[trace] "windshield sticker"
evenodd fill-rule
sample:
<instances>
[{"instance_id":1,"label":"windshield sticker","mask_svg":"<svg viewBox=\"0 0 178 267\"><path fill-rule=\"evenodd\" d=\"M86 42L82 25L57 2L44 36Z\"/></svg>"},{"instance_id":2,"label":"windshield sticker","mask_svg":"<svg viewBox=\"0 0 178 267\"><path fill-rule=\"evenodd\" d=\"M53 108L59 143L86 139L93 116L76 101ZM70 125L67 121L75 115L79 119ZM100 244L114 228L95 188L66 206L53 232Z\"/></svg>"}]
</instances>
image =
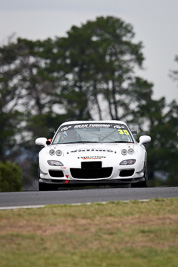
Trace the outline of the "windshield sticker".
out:
<instances>
[{"instance_id":1,"label":"windshield sticker","mask_svg":"<svg viewBox=\"0 0 178 267\"><path fill-rule=\"evenodd\" d=\"M124 125L115 125L114 128L119 129L123 129L127 127Z\"/></svg>"},{"instance_id":2,"label":"windshield sticker","mask_svg":"<svg viewBox=\"0 0 178 267\"><path fill-rule=\"evenodd\" d=\"M60 130L61 132L69 130L71 128L72 128L71 124L70 126L66 126L61 128Z\"/></svg>"},{"instance_id":3,"label":"windshield sticker","mask_svg":"<svg viewBox=\"0 0 178 267\"><path fill-rule=\"evenodd\" d=\"M74 129L78 129L81 128L79 129L84 128L109 128L112 126L109 124L82 124L80 125L76 125L75 124Z\"/></svg>"},{"instance_id":4,"label":"windshield sticker","mask_svg":"<svg viewBox=\"0 0 178 267\"><path fill-rule=\"evenodd\" d=\"M64 126L58 130L61 132L67 131L73 129L90 129L94 128L92 129L106 128L121 129L121 130L125 129L127 129L128 128L124 125L120 125L118 124L119 125L114 124L110 123L112 124L103 123L99 124L100 123L92 123L88 124L87 123L83 124L79 124L69 125ZM125 133L124 134L128 135L128 132L128 131L126 130L127 132L123 132ZM120 134L122 134L121 132Z\"/></svg>"},{"instance_id":5,"label":"windshield sticker","mask_svg":"<svg viewBox=\"0 0 178 267\"><path fill-rule=\"evenodd\" d=\"M128 130L122 130L120 129L118 130L119 134L122 134L129 135L129 134Z\"/></svg>"}]
</instances>

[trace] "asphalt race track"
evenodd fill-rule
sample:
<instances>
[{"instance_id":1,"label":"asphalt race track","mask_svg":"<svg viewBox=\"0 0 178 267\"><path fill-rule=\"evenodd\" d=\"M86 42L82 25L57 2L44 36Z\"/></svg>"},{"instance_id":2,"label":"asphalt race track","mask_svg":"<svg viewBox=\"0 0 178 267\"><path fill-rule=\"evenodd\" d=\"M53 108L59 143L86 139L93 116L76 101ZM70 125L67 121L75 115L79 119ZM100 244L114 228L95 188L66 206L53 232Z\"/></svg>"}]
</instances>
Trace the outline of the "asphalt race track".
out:
<instances>
[{"instance_id":1,"label":"asphalt race track","mask_svg":"<svg viewBox=\"0 0 178 267\"><path fill-rule=\"evenodd\" d=\"M0 193L0 209L12 208L21 207L28 207L41 206L55 204L76 204L85 203L100 202L117 201L140 200L146 200L154 198L169 198L178 197L178 187L155 187L153 188L105 188L83 189L62 190L54 191L40 191L14 192L10 192Z\"/></svg>"}]
</instances>

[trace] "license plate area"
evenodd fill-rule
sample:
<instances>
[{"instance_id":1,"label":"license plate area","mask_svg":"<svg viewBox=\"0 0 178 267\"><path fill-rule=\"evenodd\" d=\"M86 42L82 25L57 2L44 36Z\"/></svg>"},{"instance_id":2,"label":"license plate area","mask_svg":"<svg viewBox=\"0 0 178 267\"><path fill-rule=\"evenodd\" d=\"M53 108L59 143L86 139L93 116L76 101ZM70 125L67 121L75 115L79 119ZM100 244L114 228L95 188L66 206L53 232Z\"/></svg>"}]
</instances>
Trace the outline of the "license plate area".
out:
<instances>
[{"instance_id":1,"label":"license plate area","mask_svg":"<svg viewBox=\"0 0 178 267\"><path fill-rule=\"evenodd\" d=\"M87 170L100 169L102 168L102 162L100 161L93 161L91 162L81 162L81 167L83 170Z\"/></svg>"}]
</instances>

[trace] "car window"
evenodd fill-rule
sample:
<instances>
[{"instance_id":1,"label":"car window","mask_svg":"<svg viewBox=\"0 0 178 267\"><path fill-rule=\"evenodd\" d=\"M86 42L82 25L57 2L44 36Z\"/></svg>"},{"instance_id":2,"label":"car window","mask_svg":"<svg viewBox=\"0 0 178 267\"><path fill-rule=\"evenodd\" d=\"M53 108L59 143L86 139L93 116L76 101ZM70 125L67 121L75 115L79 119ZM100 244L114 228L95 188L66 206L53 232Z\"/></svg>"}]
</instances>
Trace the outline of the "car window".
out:
<instances>
[{"instance_id":1,"label":"car window","mask_svg":"<svg viewBox=\"0 0 178 267\"><path fill-rule=\"evenodd\" d=\"M90 143L123 143L127 142L132 143L133 139L127 126L123 124L107 124L103 123L103 124L92 123L86 124L88 123L84 123L82 124L75 124L63 126L60 127L57 133L53 142L53 144L75 143L85 143L83 142Z\"/></svg>"}]
</instances>

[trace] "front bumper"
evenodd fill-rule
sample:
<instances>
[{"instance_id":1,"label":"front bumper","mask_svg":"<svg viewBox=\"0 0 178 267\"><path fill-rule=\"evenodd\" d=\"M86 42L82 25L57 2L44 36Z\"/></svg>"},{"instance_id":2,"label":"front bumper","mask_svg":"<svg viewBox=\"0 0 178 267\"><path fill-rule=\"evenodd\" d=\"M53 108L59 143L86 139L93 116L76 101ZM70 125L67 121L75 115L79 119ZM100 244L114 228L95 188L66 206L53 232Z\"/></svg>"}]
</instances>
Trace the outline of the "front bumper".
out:
<instances>
[{"instance_id":1,"label":"front bumper","mask_svg":"<svg viewBox=\"0 0 178 267\"><path fill-rule=\"evenodd\" d=\"M138 182L144 180L144 155L137 156L137 159L135 163L130 165L120 165L119 163L128 158L124 156L120 156L116 151L112 150L112 152L103 152L98 149L97 153L91 151L86 153L87 152L78 152L76 156L74 154L77 152L72 152L64 156L53 158L55 160L60 160L64 166L49 166L48 161L49 156L43 155L44 157L41 156L39 162L40 170L40 182L53 183L60 184L64 183L77 184L106 184L119 183L126 184ZM131 158L135 158L132 155Z\"/></svg>"},{"instance_id":2,"label":"front bumper","mask_svg":"<svg viewBox=\"0 0 178 267\"><path fill-rule=\"evenodd\" d=\"M48 173L44 173L40 171L40 178L39 182L43 183L54 184L72 184L70 185L77 184L91 184L89 185L96 184L127 184L134 183L142 181L144 181L144 172L143 168L141 171L136 172L135 168L125 168L119 169L108 167L110 168L106 168L98 169L89 170L75 169L74 168L68 169L64 169L56 168L48 171Z\"/></svg>"},{"instance_id":3,"label":"front bumper","mask_svg":"<svg viewBox=\"0 0 178 267\"><path fill-rule=\"evenodd\" d=\"M91 180L79 180L55 179L45 179L41 178L39 179L39 183L51 184L56 185L62 186L63 185L78 186L76 185L82 186L91 185L89 186L96 185L109 185L126 184L133 184L139 182L145 181L145 178L143 177L139 178L135 178L121 179L109 179Z\"/></svg>"}]
</instances>

